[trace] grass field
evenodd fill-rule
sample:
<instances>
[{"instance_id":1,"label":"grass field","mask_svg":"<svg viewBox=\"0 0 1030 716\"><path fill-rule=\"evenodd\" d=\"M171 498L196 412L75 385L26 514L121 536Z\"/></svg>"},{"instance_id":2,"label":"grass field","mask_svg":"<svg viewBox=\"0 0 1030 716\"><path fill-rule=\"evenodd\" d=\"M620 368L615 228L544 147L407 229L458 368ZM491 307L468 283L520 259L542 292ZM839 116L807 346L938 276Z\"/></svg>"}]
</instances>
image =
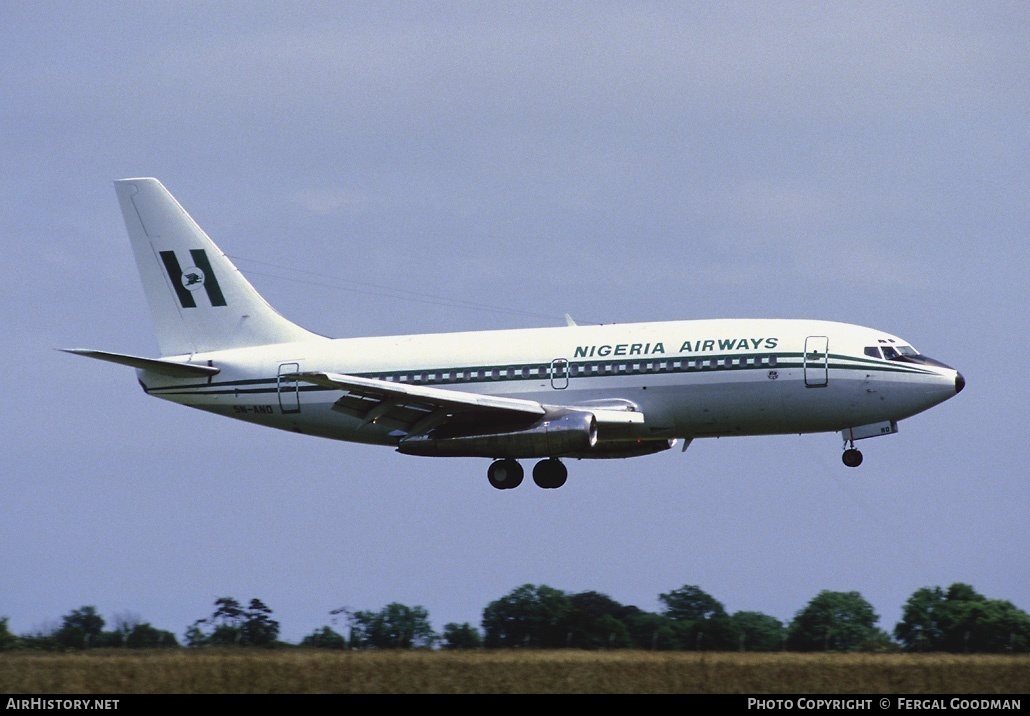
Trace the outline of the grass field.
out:
<instances>
[{"instance_id":1,"label":"grass field","mask_svg":"<svg viewBox=\"0 0 1030 716\"><path fill-rule=\"evenodd\" d=\"M135 653L101 649L93 652L64 654L0 653L0 694L281 693L740 693L989 694L1025 694L1030 692L1030 656L858 654L799 654L536 651L470 652L341 652L298 650L182 650Z\"/></svg>"}]
</instances>

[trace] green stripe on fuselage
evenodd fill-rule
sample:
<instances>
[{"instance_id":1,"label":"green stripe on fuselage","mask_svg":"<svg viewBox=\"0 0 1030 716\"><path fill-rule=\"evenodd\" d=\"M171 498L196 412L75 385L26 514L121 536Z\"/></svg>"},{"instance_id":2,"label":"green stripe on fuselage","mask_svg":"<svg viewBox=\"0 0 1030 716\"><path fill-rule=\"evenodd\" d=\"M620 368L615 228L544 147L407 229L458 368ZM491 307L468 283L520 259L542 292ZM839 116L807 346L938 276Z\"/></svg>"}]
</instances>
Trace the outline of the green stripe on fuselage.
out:
<instances>
[{"instance_id":1,"label":"green stripe on fuselage","mask_svg":"<svg viewBox=\"0 0 1030 716\"><path fill-rule=\"evenodd\" d=\"M724 372L729 371L764 371L802 368L804 364L802 353L730 354L669 359L640 359L609 361L585 361L571 362L566 365L568 378L572 381L589 378ZM396 383L439 386L507 382L550 380L551 363L535 363L453 368L432 368L398 371L352 373L358 377L378 379ZM146 392L158 395L196 394L213 395L239 394L249 395L278 392L277 377L255 379L219 381L152 388ZM932 375L934 371L910 365L903 365L848 355L830 354L829 370L862 371ZM303 392L338 390L314 385L300 385ZM597 366L597 371L583 372L592 366Z\"/></svg>"}]
</instances>

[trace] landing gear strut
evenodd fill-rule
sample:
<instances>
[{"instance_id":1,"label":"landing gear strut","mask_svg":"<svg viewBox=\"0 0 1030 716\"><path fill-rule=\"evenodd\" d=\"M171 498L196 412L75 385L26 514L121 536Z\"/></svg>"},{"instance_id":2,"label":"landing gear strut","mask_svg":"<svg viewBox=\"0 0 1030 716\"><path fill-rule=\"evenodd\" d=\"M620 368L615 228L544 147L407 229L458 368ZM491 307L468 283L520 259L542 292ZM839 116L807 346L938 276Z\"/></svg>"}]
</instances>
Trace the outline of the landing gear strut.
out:
<instances>
[{"instance_id":1,"label":"landing gear strut","mask_svg":"<svg viewBox=\"0 0 1030 716\"><path fill-rule=\"evenodd\" d=\"M511 459L501 459L492 463L488 469L488 479L491 485L498 489L513 489L522 483L524 475L523 467L516 461Z\"/></svg>"}]
</instances>

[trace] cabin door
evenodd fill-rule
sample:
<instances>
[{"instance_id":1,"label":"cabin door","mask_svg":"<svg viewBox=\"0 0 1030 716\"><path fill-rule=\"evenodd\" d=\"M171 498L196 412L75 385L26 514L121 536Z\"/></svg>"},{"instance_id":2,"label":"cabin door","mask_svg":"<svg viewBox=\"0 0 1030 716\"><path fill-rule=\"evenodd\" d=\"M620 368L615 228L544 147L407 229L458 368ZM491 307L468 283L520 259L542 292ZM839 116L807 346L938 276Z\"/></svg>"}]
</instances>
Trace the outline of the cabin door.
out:
<instances>
[{"instance_id":1,"label":"cabin door","mask_svg":"<svg viewBox=\"0 0 1030 716\"><path fill-rule=\"evenodd\" d=\"M300 413L299 391L300 382L291 375L299 371L299 363L284 363L279 366L277 380L277 390L279 403L282 413Z\"/></svg>"},{"instance_id":2,"label":"cabin door","mask_svg":"<svg viewBox=\"0 0 1030 716\"><path fill-rule=\"evenodd\" d=\"M806 387L824 387L828 385L828 336L808 336L805 341L804 362L804 377Z\"/></svg>"}]
</instances>

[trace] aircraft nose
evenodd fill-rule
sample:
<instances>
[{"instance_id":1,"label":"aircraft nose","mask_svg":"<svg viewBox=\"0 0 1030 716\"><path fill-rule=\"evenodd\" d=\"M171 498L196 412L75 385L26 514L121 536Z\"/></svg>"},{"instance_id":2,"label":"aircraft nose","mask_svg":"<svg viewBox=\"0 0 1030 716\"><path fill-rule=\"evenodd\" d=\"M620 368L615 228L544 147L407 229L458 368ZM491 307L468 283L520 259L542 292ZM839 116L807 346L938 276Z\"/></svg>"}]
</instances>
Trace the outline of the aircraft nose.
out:
<instances>
[{"instance_id":1,"label":"aircraft nose","mask_svg":"<svg viewBox=\"0 0 1030 716\"><path fill-rule=\"evenodd\" d=\"M960 372L956 372L955 383L955 390L956 394L960 392L964 389L966 382L964 378Z\"/></svg>"}]
</instances>

